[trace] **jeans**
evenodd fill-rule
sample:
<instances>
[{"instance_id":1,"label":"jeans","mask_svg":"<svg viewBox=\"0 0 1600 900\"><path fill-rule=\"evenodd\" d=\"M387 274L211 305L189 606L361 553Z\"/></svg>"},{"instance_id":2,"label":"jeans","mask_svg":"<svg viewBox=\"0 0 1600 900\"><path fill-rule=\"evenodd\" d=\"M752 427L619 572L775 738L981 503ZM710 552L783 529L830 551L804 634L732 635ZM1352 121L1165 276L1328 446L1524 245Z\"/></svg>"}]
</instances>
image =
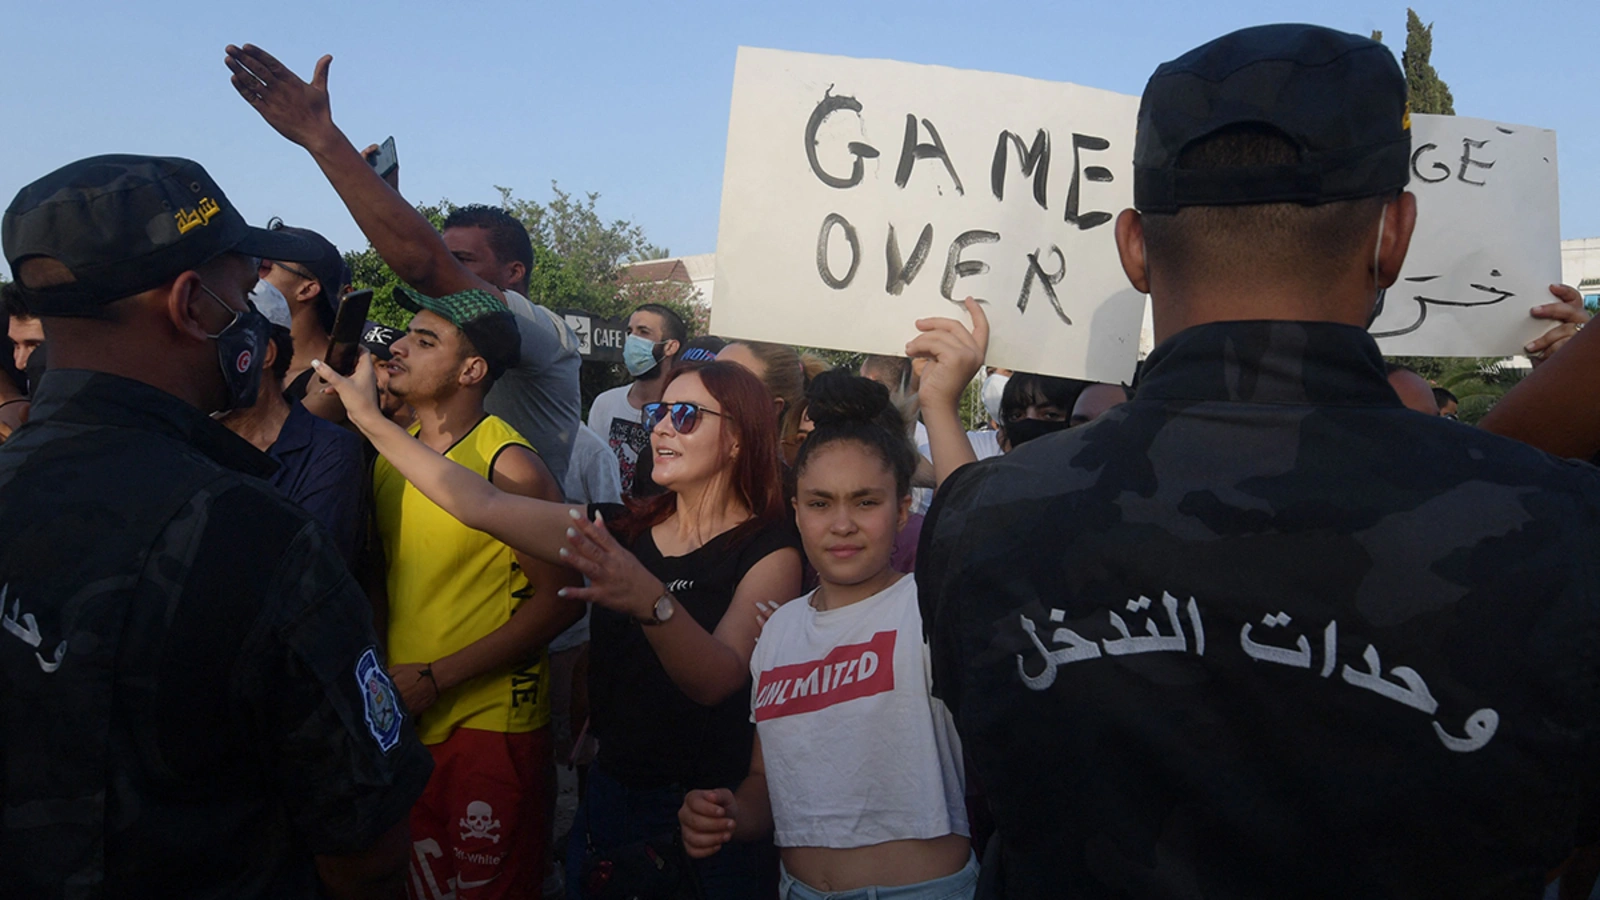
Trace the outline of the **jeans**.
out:
<instances>
[{"instance_id":1,"label":"jeans","mask_svg":"<svg viewBox=\"0 0 1600 900\"><path fill-rule=\"evenodd\" d=\"M590 770L585 799L579 808L567 846L566 873L568 900L581 900L581 870L588 853L588 841L599 852L674 831L679 825L677 816L686 791L678 786L639 790L628 788L594 765ZM706 900L747 900L758 895L760 857L758 845L731 841L712 857L692 861Z\"/></svg>"},{"instance_id":2,"label":"jeans","mask_svg":"<svg viewBox=\"0 0 1600 900\"><path fill-rule=\"evenodd\" d=\"M872 886L840 892L821 892L794 878L785 871L780 876L779 900L971 900L975 894L978 877L977 859L973 855L963 869L950 875L915 884L887 887Z\"/></svg>"}]
</instances>

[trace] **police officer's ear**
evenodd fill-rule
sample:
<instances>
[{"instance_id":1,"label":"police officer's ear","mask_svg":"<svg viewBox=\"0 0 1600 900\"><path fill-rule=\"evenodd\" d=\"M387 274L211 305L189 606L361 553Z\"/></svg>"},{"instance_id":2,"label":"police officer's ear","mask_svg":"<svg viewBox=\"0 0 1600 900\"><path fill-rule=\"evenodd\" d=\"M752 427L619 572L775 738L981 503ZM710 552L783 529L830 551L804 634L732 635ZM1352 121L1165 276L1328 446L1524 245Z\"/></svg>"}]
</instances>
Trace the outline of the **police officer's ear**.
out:
<instances>
[{"instance_id":1,"label":"police officer's ear","mask_svg":"<svg viewBox=\"0 0 1600 900\"><path fill-rule=\"evenodd\" d=\"M1142 294L1149 294L1148 264L1146 259L1142 217L1138 211L1130 208L1123 210L1116 220L1115 237L1120 260L1124 273L1134 288Z\"/></svg>"},{"instance_id":2,"label":"police officer's ear","mask_svg":"<svg viewBox=\"0 0 1600 900\"><path fill-rule=\"evenodd\" d=\"M197 341L206 341L227 325L227 313L220 302L213 299L205 292L200 274L191 270L182 273L164 288L155 289L160 302L164 304L167 317L178 332Z\"/></svg>"},{"instance_id":3,"label":"police officer's ear","mask_svg":"<svg viewBox=\"0 0 1600 900\"><path fill-rule=\"evenodd\" d=\"M1415 228L1417 212L1415 195L1408 191L1403 191L1385 206L1382 213L1383 219L1381 234L1377 248L1377 270L1375 274L1378 288L1387 288L1397 281Z\"/></svg>"}]
</instances>

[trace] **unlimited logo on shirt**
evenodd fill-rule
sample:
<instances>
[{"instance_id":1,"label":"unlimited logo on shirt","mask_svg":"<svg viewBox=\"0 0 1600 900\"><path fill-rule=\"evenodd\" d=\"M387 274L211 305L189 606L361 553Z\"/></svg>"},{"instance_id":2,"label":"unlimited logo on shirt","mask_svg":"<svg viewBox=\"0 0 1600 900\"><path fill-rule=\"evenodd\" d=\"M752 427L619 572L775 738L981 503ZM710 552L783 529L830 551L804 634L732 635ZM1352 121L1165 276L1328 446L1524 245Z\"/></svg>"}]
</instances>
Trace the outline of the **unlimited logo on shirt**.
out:
<instances>
[{"instance_id":1,"label":"unlimited logo on shirt","mask_svg":"<svg viewBox=\"0 0 1600 900\"><path fill-rule=\"evenodd\" d=\"M868 642L837 647L821 660L782 666L764 672L760 675L754 712L757 722L779 717L811 712L851 700L892 691L894 687L893 659L897 631L886 631L875 634Z\"/></svg>"}]
</instances>

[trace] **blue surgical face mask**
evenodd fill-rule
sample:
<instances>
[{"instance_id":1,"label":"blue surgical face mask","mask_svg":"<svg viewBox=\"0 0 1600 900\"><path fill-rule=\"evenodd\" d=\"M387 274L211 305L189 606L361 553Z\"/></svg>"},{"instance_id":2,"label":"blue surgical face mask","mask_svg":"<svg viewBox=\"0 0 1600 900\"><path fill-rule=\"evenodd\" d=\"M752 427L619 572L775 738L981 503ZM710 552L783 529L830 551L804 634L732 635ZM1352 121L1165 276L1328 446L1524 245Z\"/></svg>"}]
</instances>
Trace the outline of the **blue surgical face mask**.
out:
<instances>
[{"instance_id":1,"label":"blue surgical face mask","mask_svg":"<svg viewBox=\"0 0 1600 900\"><path fill-rule=\"evenodd\" d=\"M625 340L623 351L624 365L631 376L638 378L648 373L660 364L655 352L657 344L637 335L629 334Z\"/></svg>"}]
</instances>

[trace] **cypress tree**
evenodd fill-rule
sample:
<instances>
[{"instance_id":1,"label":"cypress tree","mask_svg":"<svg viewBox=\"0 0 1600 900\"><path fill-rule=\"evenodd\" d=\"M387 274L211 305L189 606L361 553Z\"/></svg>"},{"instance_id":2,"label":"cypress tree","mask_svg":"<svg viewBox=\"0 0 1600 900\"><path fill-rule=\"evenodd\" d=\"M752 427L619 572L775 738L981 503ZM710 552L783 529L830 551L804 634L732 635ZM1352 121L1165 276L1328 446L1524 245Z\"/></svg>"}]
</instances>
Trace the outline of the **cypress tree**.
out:
<instances>
[{"instance_id":1,"label":"cypress tree","mask_svg":"<svg viewBox=\"0 0 1600 900\"><path fill-rule=\"evenodd\" d=\"M1430 62L1432 43L1432 23L1424 26L1415 12L1408 8L1406 46L1402 56L1402 65L1406 77L1411 111L1415 113L1454 115L1453 98L1448 86L1440 78Z\"/></svg>"}]
</instances>

